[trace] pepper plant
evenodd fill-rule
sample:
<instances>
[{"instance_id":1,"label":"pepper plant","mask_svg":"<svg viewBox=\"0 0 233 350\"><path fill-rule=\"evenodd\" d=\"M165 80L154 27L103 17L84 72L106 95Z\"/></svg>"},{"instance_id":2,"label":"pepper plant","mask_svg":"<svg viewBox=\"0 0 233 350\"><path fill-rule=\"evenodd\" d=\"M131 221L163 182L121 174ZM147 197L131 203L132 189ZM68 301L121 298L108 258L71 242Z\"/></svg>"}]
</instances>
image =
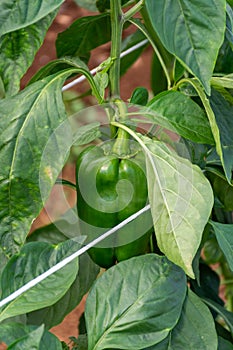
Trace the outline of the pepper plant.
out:
<instances>
[{"instance_id":1,"label":"pepper plant","mask_svg":"<svg viewBox=\"0 0 233 350\"><path fill-rule=\"evenodd\" d=\"M1 81L0 122L0 247L1 265L0 340L8 345L9 349L102 349L175 349L224 350L233 349L233 253L233 185L232 181L233 161L233 51L233 1L219 0L155 0L122 1L118 0L76 0L77 4L93 11L92 16L79 18L56 38L57 59L48 63L35 74L25 88L20 89L20 81L30 66L63 0L43 0L25 1L2 0L0 6L0 77ZM67 211L56 221L29 234L32 223L44 206L54 186L70 186L77 194L77 205ZM142 54L145 47L150 47L152 52L151 87L149 91L140 86L130 93L130 100L122 101L119 79ZM96 100L96 105L80 111L77 115L68 117L62 91L63 84L81 74L88 80L90 92ZM86 293L87 297L84 316L81 320L78 338L72 337L69 345L62 342L48 330L59 324L69 312L77 306ZM88 67L91 51L110 40L111 46L109 58L100 64L94 77ZM78 146L76 173L76 185L61 178L61 172L75 145ZM121 52L141 42L141 46L123 58ZM128 28L134 28L127 36L123 35Z\"/></svg>"}]
</instances>

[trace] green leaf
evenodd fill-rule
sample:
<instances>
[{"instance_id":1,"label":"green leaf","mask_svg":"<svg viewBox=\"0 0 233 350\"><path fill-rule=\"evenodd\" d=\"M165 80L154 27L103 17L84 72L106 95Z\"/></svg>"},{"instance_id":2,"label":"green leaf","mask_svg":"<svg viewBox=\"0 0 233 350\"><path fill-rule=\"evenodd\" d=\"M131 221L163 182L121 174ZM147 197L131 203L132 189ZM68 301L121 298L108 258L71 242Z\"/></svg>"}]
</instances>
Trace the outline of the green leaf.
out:
<instances>
[{"instance_id":1,"label":"green leaf","mask_svg":"<svg viewBox=\"0 0 233 350\"><path fill-rule=\"evenodd\" d=\"M110 0L96 0L96 5L99 11L102 12L103 12L110 9ZM122 6L128 3L129 2L131 1L129 0L121 0L121 4Z\"/></svg>"},{"instance_id":2,"label":"green leaf","mask_svg":"<svg viewBox=\"0 0 233 350\"><path fill-rule=\"evenodd\" d=\"M121 58L120 69L120 74L122 75L126 73L126 72L132 65L141 55L145 48L147 47L148 43L145 42L145 44ZM121 52L125 51L129 49L133 46L141 42L146 39L145 35L139 30L138 30L132 34L128 35L122 42L121 48Z\"/></svg>"},{"instance_id":3,"label":"green leaf","mask_svg":"<svg viewBox=\"0 0 233 350\"><path fill-rule=\"evenodd\" d=\"M64 122L66 118L61 91L64 80L72 73L76 73L79 69L71 69L48 77L30 86L14 97L0 101L0 131L1 135L0 148L0 162L2 166L0 182L0 217L1 221L0 236L0 243L5 253L10 255L17 251L24 242L31 225L33 219L37 217L55 182L65 162L68 153L73 141L73 131L69 122Z\"/></svg>"},{"instance_id":4,"label":"green leaf","mask_svg":"<svg viewBox=\"0 0 233 350\"><path fill-rule=\"evenodd\" d=\"M88 349L98 350L111 348L133 350L144 349L159 342L165 338L174 327L179 319L186 292L186 279L182 270L170 262L164 257L153 254L148 254L121 262L108 270L101 276L97 280L94 286L89 293L86 304L85 315L88 337Z\"/></svg>"},{"instance_id":5,"label":"green leaf","mask_svg":"<svg viewBox=\"0 0 233 350\"><path fill-rule=\"evenodd\" d=\"M73 22L71 26L63 32L59 34L56 42L57 56L59 57L66 56L70 56L89 57L90 51L95 48L111 40L111 29L110 18L109 14L99 14L101 15L82 17Z\"/></svg>"},{"instance_id":6,"label":"green leaf","mask_svg":"<svg viewBox=\"0 0 233 350\"><path fill-rule=\"evenodd\" d=\"M87 253L83 253L79 259L79 271L74 281L64 296L56 303L50 306L27 314L27 323L32 324L39 325L43 323L48 329L60 323L66 315L78 305L85 293L87 293L99 272L99 267L92 262ZM51 224L41 228L35 231L29 236L28 241L47 242L53 244L57 244L64 241L69 237L78 237L78 224L76 212L73 210L68 210L61 218L61 219Z\"/></svg>"},{"instance_id":7,"label":"green leaf","mask_svg":"<svg viewBox=\"0 0 233 350\"><path fill-rule=\"evenodd\" d=\"M221 158L226 176L229 183L231 181L233 168L233 137L232 139L233 131L233 121L232 119L233 105L226 101L226 100L220 93L213 89L210 98L210 104L212 108L215 115L217 127L218 127L220 139L221 147Z\"/></svg>"},{"instance_id":8,"label":"green leaf","mask_svg":"<svg viewBox=\"0 0 233 350\"><path fill-rule=\"evenodd\" d=\"M24 245L19 254L13 256L9 261L4 269L1 277L2 295L2 299L10 295L24 285L79 249L81 244L73 240L69 240L56 246L43 242L34 242ZM75 279L78 271L78 261L76 258L75 260L27 291L17 297L5 306L1 308L0 317L0 321L7 319L7 318L22 314L51 305L57 302L67 291Z\"/></svg>"},{"instance_id":9,"label":"green leaf","mask_svg":"<svg viewBox=\"0 0 233 350\"><path fill-rule=\"evenodd\" d=\"M43 18L56 9L65 1L63 0L37 0L28 2L27 0L22 0L18 1L12 0L1 0L0 7L0 36L7 33L26 27L38 21Z\"/></svg>"},{"instance_id":10,"label":"green leaf","mask_svg":"<svg viewBox=\"0 0 233 350\"><path fill-rule=\"evenodd\" d=\"M216 151L220 159L224 169L226 175L229 183L231 178L230 168L232 168L232 155L230 151L232 142L231 138L229 134L229 129L228 124L225 122L224 117L229 122L230 130L232 126L232 122L230 119L230 115L229 113L232 107L217 91L212 90L212 94L211 99L207 99L205 94L203 90L198 81L190 79L184 79L187 83L194 87L198 94L205 109L216 145ZM217 80L219 85L220 80L222 85L223 86L233 86L232 83L233 82L232 77L227 76L227 78L223 78ZM218 102L222 106L224 118L221 119L222 113L219 109ZM216 163L218 157L213 154ZM208 156L208 161L211 162L211 153L209 158ZM214 79L214 83L217 81ZM219 126L221 129L221 134L220 131Z\"/></svg>"},{"instance_id":11,"label":"green leaf","mask_svg":"<svg viewBox=\"0 0 233 350\"><path fill-rule=\"evenodd\" d=\"M60 323L68 313L70 313L80 302L83 296L86 294L98 275L100 268L94 264L87 253L80 255L79 262L79 271L77 276L75 280L70 287L66 293L58 302L53 305L49 307L34 311L28 314L27 315L27 323L32 324L39 325L43 323L46 329L49 329L54 326Z\"/></svg>"},{"instance_id":12,"label":"green leaf","mask_svg":"<svg viewBox=\"0 0 233 350\"><path fill-rule=\"evenodd\" d=\"M161 93L153 98L147 105L148 109L143 113L147 118L172 131L175 131L179 135L198 143L210 144L214 144L214 141L208 119L202 109L189 97L177 91L167 91Z\"/></svg>"},{"instance_id":13,"label":"green leaf","mask_svg":"<svg viewBox=\"0 0 233 350\"><path fill-rule=\"evenodd\" d=\"M148 101L148 97L149 95L147 89L143 87L139 87L134 90L130 99L130 103L133 104L145 106L146 105Z\"/></svg>"},{"instance_id":14,"label":"green leaf","mask_svg":"<svg viewBox=\"0 0 233 350\"><path fill-rule=\"evenodd\" d=\"M208 308L192 291L188 290L187 296L183 306L181 316L177 325L172 331L171 339L169 348L179 350L177 349L202 350L218 350L218 343L217 334L215 328L214 320Z\"/></svg>"},{"instance_id":15,"label":"green leaf","mask_svg":"<svg viewBox=\"0 0 233 350\"><path fill-rule=\"evenodd\" d=\"M227 310L222 306L212 300L211 300L207 298L203 298L203 300L207 306L214 310L215 311L223 318L226 323L227 327L228 326L231 333L233 336L233 312L231 312Z\"/></svg>"},{"instance_id":16,"label":"green leaf","mask_svg":"<svg viewBox=\"0 0 233 350\"><path fill-rule=\"evenodd\" d=\"M207 297L212 300L223 306L224 304L223 300L219 297L220 279L218 274L213 270L212 270L210 266L205 263L200 262L198 268L199 266L199 274L200 276L199 281L195 280L191 280L190 283L190 288L194 293L200 297Z\"/></svg>"},{"instance_id":17,"label":"green leaf","mask_svg":"<svg viewBox=\"0 0 233 350\"><path fill-rule=\"evenodd\" d=\"M233 225L229 224L224 224L216 222L210 220L210 224L211 224L213 228L219 245L221 249L225 256L231 270L233 271L233 257L232 253L233 249Z\"/></svg>"},{"instance_id":18,"label":"green leaf","mask_svg":"<svg viewBox=\"0 0 233 350\"><path fill-rule=\"evenodd\" d=\"M113 59L110 57L109 57L99 65L95 74L94 79L95 82L100 95L104 101L105 95L105 91L107 87L109 82L108 73L107 73L111 67L113 63L114 59Z\"/></svg>"},{"instance_id":19,"label":"green leaf","mask_svg":"<svg viewBox=\"0 0 233 350\"><path fill-rule=\"evenodd\" d=\"M43 326L39 327L22 325L24 324L9 322L11 323L4 323L0 325L0 341L2 341L8 345L8 349L13 349L17 350L30 349L46 350L50 349L55 350L63 350L60 341L51 333L43 330ZM43 333L41 336L41 332Z\"/></svg>"},{"instance_id":20,"label":"green leaf","mask_svg":"<svg viewBox=\"0 0 233 350\"><path fill-rule=\"evenodd\" d=\"M72 349L77 350L86 350L88 349L87 334L80 334L78 337L78 339L75 339L75 347Z\"/></svg>"},{"instance_id":21,"label":"green leaf","mask_svg":"<svg viewBox=\"0 0 233 350\"><path fill-rule=\"evenodd\" d=\"M177 0L172 1L168 0L147 0L145 4L150 20L155 30L166 49L177 57L187 69L199 79L205 88L207 94L210 94L210 79L213 72L219 49L223 41L224 37L226 18L225 0L200 0L197 2L191 2L188 0L181 1Z\"/></svg>"},{"instance_id":22,"label":"green leaf","mask_svg":"<svg viewBox=\"0 0 233 350\"><path fill-rule=\"evenodd\" d=\"M218 350L233 350L233 344L225 339L219 336L218 339Z\"/></svg>"},{"instance_id":23,"label":"green leaf","mask_svg":"<svg viewBox=\"0 0 233 350\"><path fill-rule=\"evenodd\" d=\"M161 92L167 90L167 81L166 76L159 60L156 54L153 54L151 68L151 88L152 90L154 95L156 95Z\"/></svg>"},{"instance_id":24,"label":"green leaf","mask_svg":"<svg viewBox=\"0 0 233 350\"><path fill-rule=\"evenodd\" d=\"M19 91L20 85L20 80L32 63L35 55L42 43L49 26L54 18L57 12L57 11L48 15L36 23L29 26L7 34L0 38L0 75L4 84L6 96L13 95Z\"/></svg>"},{"instance_id":25,"label":"green leaf","mask_svg":"<svg viewBox=\"0 0 233 350\"><path fill-rule=\"evenodd\" d=\"M211 79L211 83L213 86L222 87L226 88L231 89L233 88L233 74L228 74L228 75L217 77L212 77Z\"/></svg>"},{"instance_id":26,"label":"green leaf","mask_svg":"<svg viewBox=\"0 0 233 350\"><path fill-rule=\"evenodd\" d=\"M64 70L68 68L70 68L70 66L79 68L81 71L81 73L86 72L84 71L89 72L89 70L87 66L81 59L77 57L73 58L67 56L62 58L51 61L36 72L36 73L31 79L29 83L30 84L31 84L48 76L59 72Z\"/></svg>"},{"instance_id":27,"label":"green leaf","mask_svg":"<svg viewBox=\"0 0 233 350\"><path fill-rule=\"evenodd\" d=\"M84 8L88 9L90 11L98 11L98 10L95 4L95 1L91 0L74 0L77 5Z\"/></svg>"},{"instance_id":28,"label":"green leaf","mask_svg":"<svg viewBox=\"0 0 233 350\"><path fill-rule=\"evenodd\" d=\"M27 349L39 350L40 348L40 342L43 334L44 328L44 326L43 325L32 331L26 336L22 339L19 339L9 346L8 349L14 350Z\"/></svg>"},{"instance_id":29,"label":"green leaf","mask_svg":"<svg viewBox=\"0 0 233 350\"><path fill-rule=\"evenodd\" d=\"M193 164L186 159L180 157L173 152L162 142L143 137L145 154L146 154L147 172L149 198L154 225L155 232L159 249L173 262L183 268L190 277L194 278L192 266L192 262L201 242L203 230L209 218L213 204L213 194L211 186L199 167Z\"/></svg>"}]
</instances>

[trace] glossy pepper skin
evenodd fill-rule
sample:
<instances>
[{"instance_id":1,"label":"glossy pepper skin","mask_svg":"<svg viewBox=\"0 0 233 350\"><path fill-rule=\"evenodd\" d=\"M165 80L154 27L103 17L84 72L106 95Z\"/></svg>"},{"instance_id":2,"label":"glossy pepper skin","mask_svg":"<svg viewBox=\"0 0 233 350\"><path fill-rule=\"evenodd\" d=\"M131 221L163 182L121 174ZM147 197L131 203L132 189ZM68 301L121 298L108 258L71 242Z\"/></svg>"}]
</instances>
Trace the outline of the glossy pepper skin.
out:
<instances>
[{"instance_id":1,"label":"glossy pepper skin","mask_svg":"<svg viewBox=\"0 0 233 350\"><path fill-rule=\"evenodd\" d=\"M83 151L78 158L76 169L77 197L77 208L80 221L80 225L81 233L87 236L89 241L93 240L128 217L142 208L147 204L147 181L145 173L145 161L142 151L137 151L131 156L123 158L111 153L111 146L109 150L109 144L104 144L101 146L90 146ZM117 262L145 253L147 251L153 224L150 211L147 211L107 239L100 243L97 247L91 248L88 252L94 262L104 268L109 268Z\"/></svg>"}]
</instances>

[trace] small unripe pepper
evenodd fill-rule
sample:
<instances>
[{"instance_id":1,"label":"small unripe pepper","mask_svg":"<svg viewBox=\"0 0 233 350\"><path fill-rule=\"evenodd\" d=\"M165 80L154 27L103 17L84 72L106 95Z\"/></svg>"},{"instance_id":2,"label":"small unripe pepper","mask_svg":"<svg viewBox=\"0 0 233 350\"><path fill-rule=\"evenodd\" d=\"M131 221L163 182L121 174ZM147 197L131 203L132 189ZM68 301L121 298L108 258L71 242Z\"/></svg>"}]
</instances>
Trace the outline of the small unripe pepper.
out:
<instances>
[{"instance_id":1,"label":"small unripe pepper","mask_svg":"<svg viewBox=\"0 0 233 350\"><path fill-rule=\"evenodd\" d=\"M76 167L77 207L80 223L81 234L86 235L89 242L102 234L145 206L148 200L147 183L144 154L137 146L135 149L135 142L132 147L127 137L123 139L119 138L115 141L106 142L99 146L90 146L83 150L78 158ZM107 239L100 243L97 247L91 248L88 252L94 262L100 266L105 268L109 268L117 262L145 253L148 249L149 241L153 225L150 211L147 211L131 222Z\"/></svg>"}]
</instances>

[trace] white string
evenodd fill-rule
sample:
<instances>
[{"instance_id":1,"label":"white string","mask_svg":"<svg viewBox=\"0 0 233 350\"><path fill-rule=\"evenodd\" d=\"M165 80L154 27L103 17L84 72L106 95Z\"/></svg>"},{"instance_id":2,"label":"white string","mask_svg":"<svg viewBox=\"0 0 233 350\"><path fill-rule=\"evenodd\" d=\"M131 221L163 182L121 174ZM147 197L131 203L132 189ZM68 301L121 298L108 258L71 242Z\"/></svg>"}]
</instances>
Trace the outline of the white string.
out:
<instances>
[{"instance_id":1,"label":"white string","mask_svg":"<svg viewBox=\"0 0 233 350\"><path fill-rule=\"evenodd\" d=\"M118 230L132 221L145 212L151 208L149 204L143 208L126 219L97 238L89 243L85 246L81 248L77 251L61 261L43 273L27 283L11 294L7 297L0 301L0 308L12 301L18 297L22 294L38 284L48 277L56 272L65 266L79 256L103 240L111 235Z\"/></svg>"},{"instance_id":2,"label":"white string","mask_svg":"<svg viewBox=\"0 0 233 350\"><path fill-rule=\"evenodd\" d=\"M120 58L122 58L127 55L148 43L148 40L146 39L142 41L128 49L124 51L120 54ZM83 75L81 76L69 83L63 86L62 91L65 91L69 89L75 85L80 83L86 79L87 78ZM98 67L94 67L90 72L93 76L95 74L98 69Z\"/></svg>"}]
</instances>

